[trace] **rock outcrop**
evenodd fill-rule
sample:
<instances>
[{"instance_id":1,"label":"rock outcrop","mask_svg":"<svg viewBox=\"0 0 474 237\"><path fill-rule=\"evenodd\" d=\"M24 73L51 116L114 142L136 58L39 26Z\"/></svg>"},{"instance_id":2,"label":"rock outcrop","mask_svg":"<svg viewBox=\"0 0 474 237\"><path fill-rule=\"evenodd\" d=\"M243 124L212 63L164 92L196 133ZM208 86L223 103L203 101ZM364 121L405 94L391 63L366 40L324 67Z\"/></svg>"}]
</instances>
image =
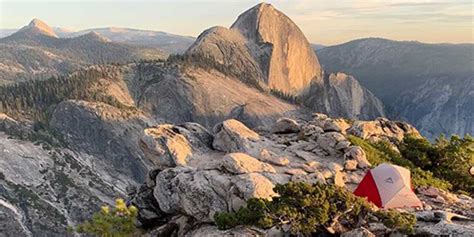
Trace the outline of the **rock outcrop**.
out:
<instances>
[{"instance_id":1,"label":"rock outcrop","mask_svg":"<svg viewBox=\"0 0 474 237\"><path fill-rule=\"evenodd\" d=\"M216 125L213 130L215 134L215 138L213 142L213 147L217 150L227 152L231 152L246 151L252 148L251 143L259 140L260 136L256 133L245 126L245 125L234 119L228 120Z\"/></svg>"},{"instance_id":2,"label":"rock outcrop","mask_svg":"<svg viewBox=\"0 0 474 237\"><path fill-rule=\"evenodd\" d=\"M289 18L269 4L262 3L241 14L230 29L222 27L214 27L203 32L185 54L192 55L199 55L210 58L223 65L229 66L237 73L245 75L245 79L241 78L243 82L255 84L288 94L297 95L307 91L312 81L321 79L322 71L317 58L301 30Z\"/></svg>"},{"instance_id":3,"label":"rock outcrop","mask_svg":"<svg viewBox=\"0 0 474 237\"><path fill-rule=\"evenodd\" d=\"M372 119L379 116L384 116L384 109L381 102L369 91L361 86L353 77L341 73L324 75L315 53L302 32L289 18L269 4L262 3L241 14L230 29L222 27L214 27L203 32L186 53L189 57L201 57L221 65L234 74L243 82L250 86L300 99L306 107L316 111L326 113L332 116L338 116L356 119Z\"/></svg>"},{"instance_id":4,"label":"rock outcrop","mask_svg":"<svg viewBox=\"0 0 474 237\"><path fill-rule=\"evenodd\" d=\"M237 30L246 38L250 48L256 48L261 49L251 51L255 59L259 64L265 77L266 81L270 88L290 94L299 94L307 90L311 82L321 80L322 70L317 58L309 43L304 35L298 27L292 20L269 4L262 3L241 14L231 27L232 30Z\"/></svg>"},{"instance_id":5,"label":"rock outcrop","mask_svg":"<svg viewBox=\"0 0 474 237\"><path fill-rule=\"evenodd\" d=\"M394 142L398 141L398 142L402 141L405 136L409 135L420 138L421 136L417 129L407 123L391 121L385 118L378 118L373 121L355 121L351 127L346 130L348 134L350 134L375 142L382 140L386 140Z\"/></svg>"},{"instance_id":6,"label":"rock outcrop","mask_svg":"<svg viewBox=\"0 0 474 237\"><path fill-rule=\"evenodd\" d=\"M98 167L100 160L87 154L64 148L51 147L40 140L36 141L23 140L0 132L0 232L2 236L51 236L56 237L69 235L66 226L73 226L89 217L104 204L113 204L113 197L125 196L125 192L119 188L129 184L129 178L120 177L114 172L109 172ZM31 129L25 126L24 130Z\"/></svg>"},{"instance_id":7,"label":"rock outcrop","mask_svg":"<svg viewBox=\"0 0 474 237\"><path fill-rule=\"evenodd\" d=\"M179 164L150 172L150 179L138 189L145 190L144 194L132 194L131 203L139 201L141 222L147 223L147 216L154 218L161 216L160 222L154 227L150 233L162 233L192 236L203 234L212 235L242 234L263 235L283 234L284 230L265 230L240 227L225 231L218 230L213 224L215 213L235 211L244 205L246 200L255 197L270 199L275 196L273 188L276 184L290 182L329 183L352 190L357 186L371 165L367 160L364 150L360 147L352 145L347 139L351 131L357 130L362 132L351 134L366 139L378 137L389 142L397 142L400 137L410 133L395 133L389 129L383 129L373 137L363 137L372 131L371 127L361 127L360 123L375 123L386 128L390 125L409 128L407 124L380 119L376 121L356 121L346 125L338 119L332 119L323 114L316 114L312 120L302 120L294 121L300 130L285 130L285 133L273 133L269 130L257 133L236 120L227 120L217 126L212 135L214 148L207 142L209 137L187 133L183 127L180 134L190 134L185 139L194 141L203 140L202 144L208 144L200 152L188 153L190 162ZM426 217L416 233L439 233L443 230L449 230L449 233L467 234L471 233L470 226L473 222L468 219L474 216L468 210L473 203L471 198L462 199L453 194L435 189L436 190L419 190L420 198L424 204L424 210L431 213L420 215ZM343 236L375 236L392 233L391 229L375 221L362 228L349 231ZM443 196L459 214L438 214L441 207L437 202L438 196ZM440 216L441 220L456 221L446 226L430 224L430 215ZM240 144L227 147L240 149L216 149L215 144ZM328 123L341 125L329 131L324 131L323 127ZM162 144L160 149L172 151L174 147L173 143ZM460 224L456 222L460 214L465 217L469 224ZM152 206L143 205L143 199L151 199ZM273 126L289 119L283 118ZM455 230L454 225L459 225L459 229ZM413 127L410 132L417 132ZM410 209L405 211L416 212ZM148 139L146 134L143 139Z\"/></svg>"},{"instance_id":8,"label":"rock outcrop","mask_svg":"<svg viewBox=\"0 0 474 237\"><path fill-rule=\"evenodd\" d=\"M125 111L103 103L70 100L60 103L53 113L50 125L56 132L62 135L67 142L73 144L74 149L79 152L83 152L96 157L103 157L96 163L96 168L107 170L110 172L117 172L117 180L121 179L128 182L143 182L144 178L148 171L148 163L143 158L143 153L138 144L139 138L141 138L145 127L153 125L155 121L147 117L139 111Z\"/></svg>"},{"instance_id":9,"label":"rock outcrop","mask_svg":"<svg viewBox=\"0 0 474 237\"><path fill-rule=\"evenodd\" d=\"M328 75L324 75L324 79L322 84L318 83L313 83L310 88L308 93L302 97L303 104L315 111L322 112L334 117L342 117L352 119L373 119L381 116L385 116L384 107L381 101L373 94L368 90L360 85L354 77L341 73L332 73Z\"/></svg>"},{"instance_id":10,"label":"rock outcrop","mask_svg":"<svg viewBox=\"0 0 474 237\"><path fill-rule=\"evenodd\" d=\"M131 90L134 95L137 107L170 123L178 124L191 121L196 122L209 129L226 119L233 118L240 120L249 127L269 126L277 119L283 116L296 117L304 116L299 107L250 87L236 78L227 76L220 72L213 70L208 71L200 68L183 68L181 72L176 68L168 68L163 65L151 64L132 72L131 81L135 84Z\"/></svg>"}]
</instances>

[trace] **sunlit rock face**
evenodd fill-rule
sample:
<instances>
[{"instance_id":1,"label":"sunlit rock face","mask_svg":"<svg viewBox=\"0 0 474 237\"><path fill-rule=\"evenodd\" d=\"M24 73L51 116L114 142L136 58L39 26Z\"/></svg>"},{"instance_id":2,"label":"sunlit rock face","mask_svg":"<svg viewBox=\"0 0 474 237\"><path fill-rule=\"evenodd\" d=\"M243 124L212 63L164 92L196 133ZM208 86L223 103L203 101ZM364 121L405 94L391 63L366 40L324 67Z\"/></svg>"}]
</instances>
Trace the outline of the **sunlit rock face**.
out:
<instances>
[{"instance_id":1,"label":"sunlit rock face","mask_svg":"<svg viewBox=\"0 0 474 237\"><path fill-rule=\"evenodd\" d=\"M361 86L352 76L341 73L325 74L320 65L317 57L301 30L284 14L268 4L259 4L240 15L230 29L217 26L204 31L186 53L189 56L199 56L221 65L229 71L237 75L239 80L250 86L256 87L262 90L273 91L294 98L298 98L306 106L317 112L327 113L332 116L338 116L351 118L372 119L384 115L384 110L381 102L369 91Z\"/></svg>"},{"instance_id":2,"label":"sunlit rock face","mask_svg":"<svg viewBox=\"0 0 474 237\"><path fill-rule=\"evenodd\" d=\"M235 29L242 33L248 41L248 44L255 44L260 50L252 52L255 59L260 64L270 88L292 94L298 94L307 89L313 79L320 80L322 70L317 58L308 41L296 24L292 20L269 4L262 3L250 9L239 16L236 22L232 25L231 29Z\"/></svg>"}]
</instances>

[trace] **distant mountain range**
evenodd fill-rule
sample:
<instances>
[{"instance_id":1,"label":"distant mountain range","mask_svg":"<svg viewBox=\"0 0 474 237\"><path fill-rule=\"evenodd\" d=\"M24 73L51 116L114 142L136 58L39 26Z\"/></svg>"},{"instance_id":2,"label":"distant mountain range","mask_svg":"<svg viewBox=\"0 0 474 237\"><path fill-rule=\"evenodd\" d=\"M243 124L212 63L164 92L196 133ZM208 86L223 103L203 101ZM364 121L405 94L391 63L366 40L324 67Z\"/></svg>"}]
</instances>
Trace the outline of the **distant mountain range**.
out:
<instances>
[{"instance_id":1,"label":"distant mountain range","mask_svg":"<svg viewBox=\"0 0 474 237\"><path fill-rule=\"evenodd\" d=\"M427 44L411 41L395 41L378 38L367 38L333 46L314 44L310 45L317 53L320 62L328 77L331 72L342 72L351 75L365 87L381 99L389 117L401 119L414 123L424 135L432 138L441 133L474 134L473 113L470 112L472 107L472 93L468 90L474 83L472 77L474 73L473 44ZM75 32L61 28L51 28L42 22L34 19L31 24L36 27L24 27L17 32L11 29L1 30L0 34L11 34L0 41L2 66L0 68L0 82L23 80L32 77L42 77L71 72L84 65L102 62L124 62L132 58L139 59L163 58L170 53L184 53L194 42L194 37L180 36L163 32L110 27L90 29ZM257 82L266 81L265 77L269 78L270 87L274 86L286 93L290 91L290 87L299 87L295 81L284 86L273 76L268 77L270 72L255 67L259 62L254 62L242 68L241 75L252 75L260 78ZM229 59L218 59L227 64L233 64L234 68L239 68L238 63L247 61L225 61L238 59L239 52L233 52ZM211 29L211 35L227 34L223 29ZM303 98L303 102L313 108L317 104ZM200 52L212 57L218 57L215 52ZM329 102L321 102L317 107L322 110ZM251 50L250 54L242 57L251 57L259 50ZM223 49L222 43L213 42ZM203 50L194 46L190 50ZM433 118L442 122L432 123ZM213 37L205 37L208 42ZM308 95L313 99L319 96ZM355 100L358 95L349 100ZM222 35L218 37L229 37Z\"/></svg>"},{"instance_id":2,"label":"distant mountain range","mask_svg":"<svg viewBox=\"0 0 474 237\"><path fill-rule=\"evenodd\" d=\"M394 118L403 119L412 123L425 135L432 138L437 136L441 133L450 134L474 134L474 44L429 44L411 41L396 41L378 38L370 38L351 41L344 44L322 48L316 52L324 69L330 72L342 71L353 75L366 87L381 99L388 110L388 115Z\"/></svg>"},{"instance_id":3,"label":"distant mountain range","mask_svg":"<svg viewBox=\"0 0 474 237\"><path fill-rule=\"evenodd\" d=\"M115 27L110 27L87 29L78 31L74 31L63 28L52 27L52 31L60 38L68 38L75 37L87 34L91 32L95 32L113 42L124 43L140 46L152 47L156 47L169 54L176 53L182 53L194 42L195 38L190 36L184 36L158 31L144 30ZM18 29L0 29L0 38L6 37L16 32Z\"/></svg>"},{"instance_id":4,"label":"distant mountain range","mask_svg":"<svg viewBox=\"0 0 474 237\"><path fill-rule=\"evenodd\" d=\"M6 37L0 39L0 84L26 80L32 78L46 78L50 76L72 72L84 66L102 63L123 63L135 60L148 59L162 59L166 57L166 53L157 48L132 45L122 43L112 42L108 39L94 32L90 32L79 36L68 38L59 38L55 31L45 23L38 19L34 19L26 26Z\"/></svg>"}]
</instances>

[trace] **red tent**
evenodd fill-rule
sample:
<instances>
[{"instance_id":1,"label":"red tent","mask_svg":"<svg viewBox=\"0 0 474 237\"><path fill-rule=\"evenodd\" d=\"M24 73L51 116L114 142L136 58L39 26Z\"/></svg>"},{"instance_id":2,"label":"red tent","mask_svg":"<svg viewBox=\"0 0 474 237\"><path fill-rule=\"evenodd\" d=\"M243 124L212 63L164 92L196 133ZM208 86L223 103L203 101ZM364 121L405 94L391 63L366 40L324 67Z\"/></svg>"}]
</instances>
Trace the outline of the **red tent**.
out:
<instances>
[{"instance_id":1,"label":"red tent","mask_svg":"<svg viewBox=\"0 0 474 237\"><path fill-rule=\"evenodd\" d=\"M422 203L417 197L411 188L410 171L402 167L384 163L371 170L369 170L354 192L355 196L366 197L371 202L379 207L384 208L413 207L421 207Z\"/></svg>"}]
</instances>

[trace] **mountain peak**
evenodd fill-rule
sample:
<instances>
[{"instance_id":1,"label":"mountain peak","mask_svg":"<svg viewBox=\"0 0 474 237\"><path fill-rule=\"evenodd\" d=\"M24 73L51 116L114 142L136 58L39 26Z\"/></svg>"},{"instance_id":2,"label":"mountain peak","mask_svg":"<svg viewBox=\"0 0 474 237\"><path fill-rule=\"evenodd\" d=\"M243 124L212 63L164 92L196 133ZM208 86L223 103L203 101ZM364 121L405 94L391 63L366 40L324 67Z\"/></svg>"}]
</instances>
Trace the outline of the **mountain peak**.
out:
<instances>
[{"instance_id":1,"label":"mountain peak","mask_svg":"<svg viewBox=\"0 0 474 237\"><path fill-rule=\"evenodd\" d=\"M252 8L250 9L258 9L260 11L270 10L274 10L276 9L272 5L268 3L263 2L259 4L258 4Z\"/></svg>"},{"instance_id":2,"label":"mountain peak","mask_svg":"<svg viewBox=\"0 0 474 237\"><path fill-rule=\"evenodd\" d=\"M260 60L268 85L273 89L291 94L299 94L308 89L312 81L317 80L322 82L322 70L318 60L307 39L297 25L286 15L267 3L260 3L241 14L231 27L231 29L239 31L247 39L249 43L255 44L257 48L262 50L253 52L256 59Z\"/></svg>"},{"instance_id":3,"label":"mountain peak","mask_svg":"<svg viewBox=\"0 0 474 237\"><path fill-rule=\"evenodd\" d=\"M95 31L90 31L90 32L84 35L76 37L75 39L86 40L104 42L109 42L111 41L97 32Z\"/></svg>"},{"instance_id":4,"label":"mountain peak","mask_svg":"<svg viewBox=\"0 0 474 237\"><path fill-rule=\"evenodd\" d=\"M35 34L39 34L46 35L48 36L57 38L58 37L51 27L41 20L36 18L34 18L34 19L30 21L30 23L26 26L20 29L18 32L29 32Z\"/></svg>"}]
</instances>

